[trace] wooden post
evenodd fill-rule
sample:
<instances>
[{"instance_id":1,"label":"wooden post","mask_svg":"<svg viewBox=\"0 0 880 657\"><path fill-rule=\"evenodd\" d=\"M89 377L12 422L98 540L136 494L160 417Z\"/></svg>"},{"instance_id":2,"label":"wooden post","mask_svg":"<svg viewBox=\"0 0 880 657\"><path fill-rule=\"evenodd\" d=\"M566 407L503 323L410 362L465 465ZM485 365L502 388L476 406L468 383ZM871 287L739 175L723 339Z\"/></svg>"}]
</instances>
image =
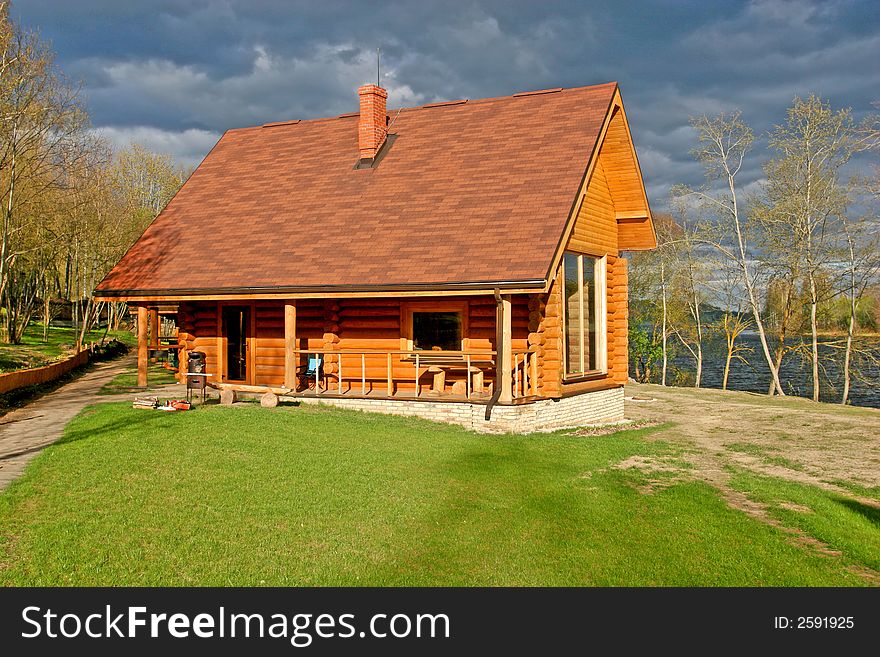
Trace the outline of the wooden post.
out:
<instances>
[{"instance_id":1,"label":"wooden post","mask_svg":"<svg viewBox=\"0 0 880 657\"><path fill-rule=\"evenodd\" d=\"M216 308L216 349L217 353L216 362L216 371L213 375L217 383L222 382L225 378L225 363L226 357L225 348L226 344L223 335L223 320L222 315L223 311L223 307L221 303L217 301Z\"/></svg>"},{"instance_id":2,"label":"wooden post","mask_svg":"<svg viewBox=\"0 0 880 657\"><path fill-rule=\"evenodd\" d=\"M512 304L509 296L502 298L502 303L501 344L497 345L497 358L501 358L501 372L502 376L501 381L497 383L501 388L499 399L500 403L509 403L513 400L512 382Z\"/></svg>"},{"instance_id":3,"label":"wooden post","mask_svg":"<svg viewBox=\"0 0 880 657\"><path fill-rule=\"evenodd\" d=\"M158 359L159 340L160 324L159 316L157 308L149 308L149 321L150 327L149 348L154 351L151 361L155 363Z\"/></svg>"},{"instance_id":4,"label":"wooden post","mask_svg":"<svg viewBox=\"0 0 880 657\"><path fill-rule=\"evenodd\" d=\"M148 324L149 320L148 315L148 309L144 306L138 306L137 322L138 358L138 368L137 385L140 387L146 387L148 383Z\"/></svg>"},{"instance_id":5,"label":"wooden post","mask_svg":"<svg viewBox=\"0 0 880 657\"><path fill-rule=\"evenodd\" d=\"M392 398L393 394L393 379L392 356L390 352L387 355L387 396Z\"/></svg>"},{"instance_id":6,"label":"wooden post","mask_svg":"<svg viewBox=\"0 0 880 657\"><path fill-rule=\"evenodd\" d=\"M296 375L297 355L294 350L296 349L296 306L290 303L284 305L284 337L285 335L284 387L293 390L296 388Z\"/></svg>"},{"instance_id":7,"label":"wooden post","mask_svg":"<svg viewBox=\"0 0 880 657\"><path fill-rule=\"evenodd\" d=\"M531 394L538 396L538 353L530 353L531 365L530 381L531 385Z\"/></svg>"}]
</instances>

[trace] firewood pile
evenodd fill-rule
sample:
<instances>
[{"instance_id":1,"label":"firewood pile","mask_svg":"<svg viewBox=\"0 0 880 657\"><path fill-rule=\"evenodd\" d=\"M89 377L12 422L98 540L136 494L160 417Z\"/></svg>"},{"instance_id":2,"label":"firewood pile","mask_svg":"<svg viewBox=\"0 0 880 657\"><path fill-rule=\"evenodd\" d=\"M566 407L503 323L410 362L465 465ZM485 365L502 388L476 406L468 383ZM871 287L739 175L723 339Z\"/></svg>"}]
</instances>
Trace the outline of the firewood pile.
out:
<instances>
[{"instance_id":1,"label":"firewood pile","mask_svg":"<svg viewBox=\"0 0 880 657\"><path fill-rule=\"evenodd\" d=\"M133 408L140 409L167 411L176 411L191 410L192 406L191 403L185 400L173 399L164 401L160 401L158 397L151 396L145 397L136 397L133 402Z\"/></svg>"}]
</instances>

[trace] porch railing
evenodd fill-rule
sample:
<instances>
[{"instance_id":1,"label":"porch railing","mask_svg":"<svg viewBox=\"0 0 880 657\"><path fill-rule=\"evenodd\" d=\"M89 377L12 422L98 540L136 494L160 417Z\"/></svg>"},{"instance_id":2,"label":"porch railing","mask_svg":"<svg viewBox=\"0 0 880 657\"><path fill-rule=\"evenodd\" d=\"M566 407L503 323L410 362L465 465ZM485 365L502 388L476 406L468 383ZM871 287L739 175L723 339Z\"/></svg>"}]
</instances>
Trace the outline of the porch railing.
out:
<instances>
[{"instance_id":1,"label":"porch railing","mask_svg":"<svg viewBox=\"0 0 880 657\"><path fill-rule=\"evenodd\" d=\"M538 396L538 366L537 355L534 350L524 350L522 351L514 351L512 355L512 397L515 399L523 397L534 396Z\"/></svg>"},{"instance_id":2,"label":"porch railing","mask_svg":"<svg viewBox=\"0 0 880 657\"><path fill-rule=\"evenodd\" d=\"M481 382L484 374L494 375L496 352L492 350L444 351L355 349L294 349L293 354L306 357L306 364L311 356L321 359L322 366L309 373L308 377L298 374L298 379L314 380L315 395L332 392L330 378L335 377L336 393L344 395L344 383L348 384L349 395L359 380L361 396L367 397L368 381L371 392L373 382L385 379L387 397L394 396L395 384L401 382L412 383L414 387L414 396L419 398L423 384L419 381L427 373L434 372L463 371L465 383L465 398L471 400L476 392L483 394ZM531 349L512 353L511 382L512 398L518 398L537 395L537 356ZM386 371L385 377L367 376L367 360L371 360L374 367L378 356L385 359ZM395 376L395 362L412 363L414 373L408 377ZM336 357L333 362L328 363L328 356ZM475 380L481 389L475 392Z\"/></svg>"}]
</instances>

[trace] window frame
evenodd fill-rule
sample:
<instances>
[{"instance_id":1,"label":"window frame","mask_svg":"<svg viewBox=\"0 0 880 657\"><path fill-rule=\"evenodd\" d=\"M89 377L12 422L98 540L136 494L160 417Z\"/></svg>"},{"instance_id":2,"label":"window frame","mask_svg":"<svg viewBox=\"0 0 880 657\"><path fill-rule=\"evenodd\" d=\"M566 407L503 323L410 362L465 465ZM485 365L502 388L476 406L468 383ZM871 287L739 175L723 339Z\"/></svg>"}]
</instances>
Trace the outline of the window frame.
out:
<instances>
[{"instance_id":1,"label":"window frame","mask_svg":"<svg viewBox=\"0 0 880 657\"><path fill-rule=\"evenodd\" d=\"M413 312L430 312L445 313L453 312L461 314L461 346L455 351L466 351L469 345L468 328L469 302L465 301L435 301L431 302L406 302L401 305L401 349L408 351L414 351L413 328ZM403 355L404 360L413 358L413 355ZM428 355L431 351L423 351Z\"/></svg>"},{"instance_id":2,"label":"window frame","mask_svg":"<svg viewBox=\"0 0 880 657\"><path fill-rule=\"evenodd\" d=\"M560 263L558 282L562 287L561 319L562 345L563 384L603 377L608 375L607 353L608 349L607 331L607 254L600 255L575 251L566 249ZM567 303L565 299L565 256L569 254L576 256L578 262L579 300L581 317L580 328L580 349L581 371L576 373L569 373L567 339ZM589 322L585 320L583 273L586 259L593 260L594 287L596 291L594 295L595 331L596 337L595 344L590 346L596 353L596 369L590 370L586 369L584 345L589 338Z\"/></svg>"}]
</instances>

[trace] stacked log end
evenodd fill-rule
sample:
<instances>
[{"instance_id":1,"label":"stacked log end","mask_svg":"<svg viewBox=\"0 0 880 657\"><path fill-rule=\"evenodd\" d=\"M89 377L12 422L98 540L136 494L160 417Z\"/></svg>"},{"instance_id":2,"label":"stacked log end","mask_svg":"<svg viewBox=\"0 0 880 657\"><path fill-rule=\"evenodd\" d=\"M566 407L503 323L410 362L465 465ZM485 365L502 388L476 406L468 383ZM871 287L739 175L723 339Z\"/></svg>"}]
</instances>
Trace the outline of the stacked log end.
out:
<instances>
[{"instance_id":1,"label":"stacked log end","mask_svg":"<svg viewBox=\"0 0 880 657\"><path fill-rule=\"evenodd\" d=\"M340 307L338 302L334 299L329 299L324 301L323 308L324 327L323 342L323 349L328 350L334 349L336 344L340 343L339 331ZM325 375L330 375L338 373L339 369L338 360L339 356L335 354L324 354L323 369Z\"/></svg>"},{"instance_id":2,"label":"stacked log end","mask_svg":"<svg viewBox=\"0 0 880 657\"><path fill-rule=\"evenodd\" d=\"M533 339L538 348L539 382L539 394L550 397L559 396L561 392L561 373L562 369L561 346L561 298L560 285L555 281L547 295L533 295L534 301L530 300L530 309L534 303L534 312L540 312L537 329L534 338L530 335L530 345Z\"/></svg>"},{"instance_id":3,"label":"stacked log end","mask_svg":"<svg viewBox=\"0 0 880 657\"><path fill-rule=\"evenodd\" d=\"M627 262L625 258L609 256L607 260L607 308L608 312L607 325L608 370L614 382L621 384L626 384L628 373L628 316L627 295L628 281Z\"/></svg>"},{"instance_id":4,"label":"stacked log end","mask_svg":"<svg viewBox=\"0 0 880 657\"><path fill-rule=\"evenodd\" d=\"M175 378L179 381L183 382L185 378L184 375L188 368L188 354L195 349L195 337L194 333L195 319L192 304L184 303L180 303L178 310L177 318L178 332L177 336L179 348L178 352L179 362L179 366Z\"/></svg>"}]
</instances>

